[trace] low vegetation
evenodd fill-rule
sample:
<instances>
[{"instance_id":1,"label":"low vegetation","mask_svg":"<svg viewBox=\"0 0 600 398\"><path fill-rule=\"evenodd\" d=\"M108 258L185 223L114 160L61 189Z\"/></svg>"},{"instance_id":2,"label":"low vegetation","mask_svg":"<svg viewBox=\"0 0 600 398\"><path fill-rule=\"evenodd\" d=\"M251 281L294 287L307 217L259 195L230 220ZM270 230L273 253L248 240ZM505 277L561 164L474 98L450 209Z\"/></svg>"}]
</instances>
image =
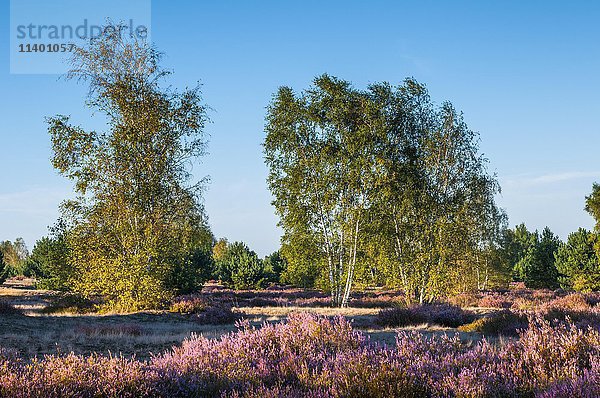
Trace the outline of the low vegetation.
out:
<instances>
[{"instance_id":1,"label":"low vegetation","mask_svg":"<svg viewBox=\"0 0 600 398\"><path fill-rule=\"evenodd\" d=\"M0 359L0 395L15 397L52 397L67 396L90 397L200 397L204 396L289 397L438 397L459 396L482 397L492 390L496 396L520 396L561 397L563 392L578 394L568 396L597 396L600 392L600 334L594 330L583 330L568 322L554 325L542 319L534 318L530 327L520 333L519 338L496 346L484 340L467 346L457 336L425 337L416 332L399 332L395 345L388 346L373 344L366 335L356 330L342 317L328 318L307 314L291 314L285 323L252 327L246 322L239 323L240 330L214 340L199 336L186 339L182 345L147 360L100 356L52 355L29 362L12 358L3 353ZM109 331L123 333L142 333L139 329ZM96 333L109 333L100 329Z\"/></svg>"}]
</instances>

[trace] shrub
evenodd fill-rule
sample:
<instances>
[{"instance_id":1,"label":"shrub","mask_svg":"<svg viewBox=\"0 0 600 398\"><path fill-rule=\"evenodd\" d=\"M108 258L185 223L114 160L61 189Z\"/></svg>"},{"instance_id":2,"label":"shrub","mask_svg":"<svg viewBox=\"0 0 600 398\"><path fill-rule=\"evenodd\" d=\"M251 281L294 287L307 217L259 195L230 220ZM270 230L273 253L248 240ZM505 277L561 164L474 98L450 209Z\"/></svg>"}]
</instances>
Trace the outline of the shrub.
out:
<instances>
[{"instance_id":1,"label":"shrub","mask_svg":"<svg viewBox=\"0 0 600 398\"><path fill-rule=\"evenodd\" d=\"M215 325L224 324L229 324L234 323L242 317L238 313L234 312L231 306L224 304L215 304L208 307L203 311L196 315L198 322L204 324L211 324Z\"/></svg>"},{"instance_id":2,"label":"shrub","mask_svg":"<svg viewBox=\"0 0 600 398\"><path fill-rule=\"evenodd\" d=\"M462 307L473 307L478 306L480 298L478 294L472 293L461 293L454 296L449 297L447 300L450 304Z\"/></svg>"},{"instance_id":3,"label":"shrub","mask_svg":"<svg viewBox=\"0 0 600 398\"><path fill-rule=\"evenodd\" d=\"M263 264L255 252L250 250L247 245L241 242L235 242L227 245L223 252L215 262L217 277L224 283L236 289L244 289L259 288L263 286L266 281L266 276Z\"/></svg>"},{"instance_id":4,"label":"shrub","mask_svg":"<svg viewBox=\"0 0 600 398\"><path fill-rule=\"evenodd\" d=\"M464 310L459 307L446 304L438 304L434 305L429 305L421 307L424 312L425 316L428 320L428 322L448 327L457 327L466 323L472 322L475 317L473 313Z\"/></svg>"},{"instance_id":5,"label":"shrub","mask_svg":"<svg viewBox=\"0 0 600 398\"><path fill-rule=\"evenodd\" d=\"M181 296L174 299L170 307L170 312L185 314L196 314L205 311L212 303L206 298L202 296L196 295L188 295L186 296Z\"/></svg>"},{"instance_id":6,"label":"shrub","mask_svg":"<svg viewBox=\"0 0 600 398\"><path fill-rule=\"evenodd\" d=\"M478 307L503 308L510 308L512 305L512 301L504 297L497 295L485 295L479 300Z\"/></svg>"},{"instance_id":7,"label":"shrub","mask_svg":"<svg viewBox=\"0 0 600 398\"><path fill-rule=\"evenodd\" d=\"M600 260L595 249L599 243L597 235L583 228L579 228L579 230L568 235L567 243L562 243L555 254L556 258L556 266L561 275L559 279L561 286L579 291L587 291L600 289Z\"/></svg>"},{"instance_id":8,"label":"shrub","mask_svg":"<svg viewBox=\"0 0 600 398\"><path fill-rule=\"evenodd\" d=\"M472 345L463 344L458 335L427 337L417 332L400 332L394 346L374 345L342 317L328 318L305 314L292 314L286 323L267 324L260 328L253 328L246 322L239 331L213 340L196 335L170 351L153 357L148 361L93 355L88 357L72 355L52 356L27 361L11 358L0 349L0 395L17 398L50 397L285 397L327 398L377 397L540 397L547 398L600 397L600 333L593 330L582 330L571 324L554 325L540 318L533 318L530 327L520 334L520 338L500 344L491 344L484 340Z\"/></svg>"},{"instance_id":9,"label":"shrub","mask_svg":"<svg viewBox=\"0 0 600 398\"><path fill-rule=\"evenodd\" d=\"M528 320L526 315L516 313L509 310L502 310L474 321L468 324L459 327L458 330L466 332L478 332L487 335L493 335L516 336L519 330L525 330L528 326Z\"/></svg>"},{"instance_id":10,"label":"shrub","mask_svg":"<svg viewBox=\"0 0 600 398\"><path fill-rule=\"evenodd\" d=\"M591 310L591 306L583 295L578 293L574 293L562 297L556 298L546 303L541 306L542 309L550 310L554 309L563 310L582 311L586 311Z\"/></svg>"},{"instance_id":11,"label":"shrub","mask_svg":"<svg viewBox=\"0 0 600 398\"><path fill-rule=\"evenodd\" d=\"M188 295L186 296L181 296L173 300L173 302L170 307L171 312L179 313L193 316L199 323L206 324L226 324L233 323L240 319L240 315L232 310L232 306L228 303L221 302L199 295Z\"/></svg>"},{"instance_id":12,"label":"shrub","mask_svg":"<svg viewBox=\"0 0 600 398\"><path fill-rule=\"evenodd\" d=\"M384 292L366 293L356 293L352 295L349 304L351 307L362 308L388 308L401 305L405 303L405 297L401 292L389 291L382 291Z\"/></svg>"},{"instance_id":13,"label":"shrub","mask_svg":"<svg viewBox=\"0 0 600 398\"><path fill-rule=\"evenodd\" d=\"M475 315L458 307L446 304L433 304L431 305L416 306L405 308L401 307L381 310L376 317L375 323L381 326L398 327L427 323L437 324L442 326L455 327L471 322Z\"/></svg>"},{"instance_id":14,"label":"shrub","mask_svg":"<svg viewBox=\"0 0 600 398\"><path fill-rule=\"evenodd\" d=\"M377 315L375 319L375 324L387 327L401 327L410 325L414 325L426 323L428 320L423 314L413 308L397 307L398 308L382 309Z\"/></svg>"}]
</instances>

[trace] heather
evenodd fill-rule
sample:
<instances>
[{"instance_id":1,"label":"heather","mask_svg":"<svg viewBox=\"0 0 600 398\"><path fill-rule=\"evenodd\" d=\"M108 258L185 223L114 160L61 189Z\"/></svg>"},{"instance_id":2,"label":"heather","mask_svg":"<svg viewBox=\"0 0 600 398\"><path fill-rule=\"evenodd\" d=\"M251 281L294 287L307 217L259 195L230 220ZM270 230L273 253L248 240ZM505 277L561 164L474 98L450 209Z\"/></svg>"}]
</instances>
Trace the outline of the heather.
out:
<instances>
[{"instance_id":1,"label":"heather","mask_svg":"<svg viewBox=\"0 0 600 398\"><path fill-rule=\"evenodd\" d=\"M458 328L460 331L469 332L478 332L487 336L492 335L515 336L521 330L527 329L529 322L527 315L520 313L516 313L509 310L502 310L480 318L468 324L463 325Z\"/></svg>"},{"instance_id":2,"label":"heather","mask_svg":"<svg viewBox=\"0 0 600 398\"><path fill-rule=\"evenodd\" d=\"M263 307L267 306L278 307L332 307L331 296L322 291L314 289L304 289L286 286L274 285L262 290L236 290L214 285L207 285L202 290L203 295L212 299L231 304L237 307ZM349 307L360 308L388 308L405 302L405 297L400 291L394 290L369 290L371 291L353 292L349 298Z\"/></svg>"},{"instance_id":3,"label":"heather","mask_svg":"<svg viewBox=\"0 0 600 398\"><path fill-rule=\"evenodd\" d=\"M217 339L193 336L171 350L144 361L116 356L53 355L30 361L15 359L13 354L0 351L0 395L8 397L152 397L204 397L221 396L244 397L260 396L317 397L453 397L590 397L599 395L600 334L596 330L579 328L571 323L552 324L540 318L533 318L528 329L520 333L518 339L495 344L485 341L465 344L456 335L424 336L416 332L399 332L395 346L375 344L342 317L329 318L301 313L290 316L287 322L255 328L245 322L239 323L239 330Z\"/></svg>"},{"instance_id":4,"label":"heather","mask_svg":"<svg viewBox=\"0 0 600 398\"><path fill-rule=\"evenodd\" d=\"M450 327L457 327L474 320L475 316L472 312L464 310L457 306L445 304L432 304L430 305L419 305L407 307L400 307L381 310L375 320L376 325L391 327L397 327L422 324L427 323Z\"/></svg>"},{"instance_id":5,"label":"heather","mask_svg":"<svg viewBox=\"0 0 600 398\"><path fill-rule=\"evenodd\" d=\"M552 290L548 289L532 289L526 288L521 284L515 284L509 289L499 289L469 293L464 293L448 297L447 301L452 304L462 307L505 308L516 310L531 310L546 309L550 307L563 307L576 310L586 310L591 308L600 302L600 292L590 292L586 293L565 291L561 289Z\"/></svg>"}]
</instances>

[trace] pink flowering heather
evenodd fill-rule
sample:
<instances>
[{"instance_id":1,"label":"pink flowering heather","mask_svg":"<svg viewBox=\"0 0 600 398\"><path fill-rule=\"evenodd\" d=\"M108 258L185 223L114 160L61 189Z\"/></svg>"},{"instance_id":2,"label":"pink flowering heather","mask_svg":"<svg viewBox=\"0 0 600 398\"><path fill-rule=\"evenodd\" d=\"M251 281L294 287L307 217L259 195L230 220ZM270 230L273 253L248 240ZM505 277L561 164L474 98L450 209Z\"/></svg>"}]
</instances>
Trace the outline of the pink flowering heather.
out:
<instances>
[{"instance_id":1,"label":"pink flowering heather","mask_svg":"<svg viewBox=\"0 0 600 398\"><path fill-rule=\"evenodd\" d=\"M240 319L240 315L234 312L230 303L212 298L205 295L194 294L192 295L181 296L174 299L170 307L170 311L173 312L191 316L200 323L205 324L215 324L213 325L232 323Z\"/></svg>"},{"instance_id":2,"label":"pink flowering heather","mask_svg":"<svg viewBox=\"0 0 600 398\"><path fill-rule=\"evenodd\" d=\"M380 310L374 322L380 326L397 327L427 323L450 327L456 327L473 321L475 317L473 313L464 310L457 306L446 304L432 304L428 305L417 305L409 307L400 307Z\"/></svg>"},{"instance_id":3,"label":"pink flowering heather","mask_svg":"<svg viewBox=\"0 0 600 398\"><path fill-rule=\"evenodd\" d=\"M263 307L267 306L284 307L328 307L332 306L330 295L321 291L275 286L262 290L235 290L211 286L203 288L202 293L203 299L213 300L239 307ZM402 293L397 291L370 291L368 292L354 292L350 298L350 306L362 308L388 308L405 301ZM201 297L197 295L191 295L176 299L174 308L186 307L185 301L190 301L194 296Z\"/></svg>"},{"instance_id":4,"label":"pink flowering heather","mask_svg":"<svg viewBox=\"0 0 600 398\"><path fill-rule=\"evenodd\" d=\"M328 318L305 314L293 314L286 323L253 328L246 322L240 324L240 330L215 340L195 336L169 351L147 361L99 356L50 356L28 362L0 352L0 397L32 397L285 397L330 398L353 397L534 397L547 398L600 396L600 335L596 330L579 328L569 323L553 324L541 318L532 318L530 327L517 338L501 344L484 341L466 344L456 336L441 336L429 338L416 332L398 334L396 346L378 345L370 342L363 334L353 329L345 318Z\"/></svg>"}]
</instances>

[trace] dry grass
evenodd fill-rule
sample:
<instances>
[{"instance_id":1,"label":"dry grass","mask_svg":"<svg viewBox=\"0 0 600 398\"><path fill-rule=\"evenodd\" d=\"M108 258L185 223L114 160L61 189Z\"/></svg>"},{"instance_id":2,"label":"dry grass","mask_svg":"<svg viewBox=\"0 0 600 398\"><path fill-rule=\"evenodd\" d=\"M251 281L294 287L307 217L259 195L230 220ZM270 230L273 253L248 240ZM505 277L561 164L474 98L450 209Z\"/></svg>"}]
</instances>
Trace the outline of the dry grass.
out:
<instances>
[{"instance_id":1,"label":"dry grass","mask_svg":"<svg viewBox=\"0 0 600 398\"><path fill-rule=\"evenodd\" d=\"M58 293L48 291L34 290L26 287L0 287L0 297L23 311L25 315L14 315L0 316L0 343L3 348L12 349L29 358L49 354L73 352L79 354L90 354L94 352L104 354L120 354L144 359L177 345L193 334L202 335L209 338L217 338L222 335L237 330L235 324L217 325L200 324L194 317L165 311L143 312L128 314L78 314L66 312L61 313L45 314L43 310L59 297ZM326 316L343 316L351 320L355 327L364 331L374 341L393 345L399 328L375 328L373 321L380 309L374 308L344 308L276 306L265 307L240 307L233 309L257 327L266 322L270 323L284 321L291 312L309 312ZM430 325L421 325L403 329L415 330L425 334L455 333L456 329L446 328ZM477 340L479 335L471 333L460 333L463 340Z\"/></svg>"},{"instance_id":2,"label":"dry grass","mask_svg":"<svg viewBox=\"0 0 600 398\"><path fill-rule=\"evenodd\" d=\"M29 357L60 353L74 352L78 354L88 354L95 352L106 354L111 353L121 353L126 356L135 356L139 358L148 358L150 354L164 351L181 342L192 334L201 334L212 339L235 329L235 325L201 325L190 319L172 314L156 314L138 313L127 315L110 315L106 316L88 315L32 316L14 316L0 317L0 339L2 347L15 349L25 356Z\"/></svg>"}]
</instances>

